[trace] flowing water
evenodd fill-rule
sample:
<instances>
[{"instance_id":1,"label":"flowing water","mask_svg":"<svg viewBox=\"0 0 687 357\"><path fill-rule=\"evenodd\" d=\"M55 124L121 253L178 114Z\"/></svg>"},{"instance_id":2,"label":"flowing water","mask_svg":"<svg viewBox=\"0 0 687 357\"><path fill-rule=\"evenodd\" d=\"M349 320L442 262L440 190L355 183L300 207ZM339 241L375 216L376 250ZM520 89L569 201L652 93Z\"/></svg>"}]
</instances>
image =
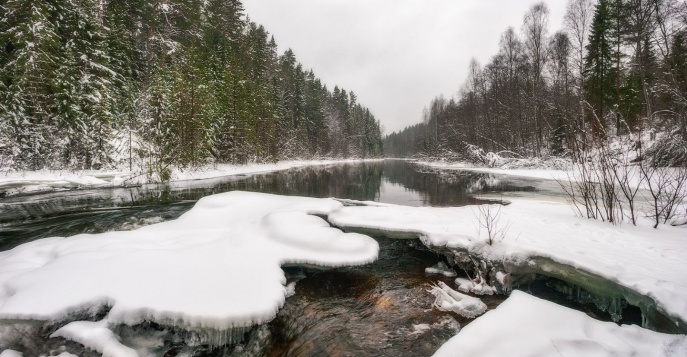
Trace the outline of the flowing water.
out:
<instances>
[{"instance_id":1,"label":"flowing water","mask_svg":"<svg viewBox=\"0 0 687 357\"><path fill-rule=\"evenodd\" d=\"M130 229L178 217L192 207L195 201L210 194L238 190L317 197L332 197L416 206L463 206L517 195L538 196L559 199L563 196L555 183L462 171L433 170L403 161L384 161L307 167L259 175L239 176L136 187L65 191L0 198L0 250L10 249L22 243L45 237ZM452 279L425 275L424 269L440 261L441 257L427 250L417 241L395 240L376 237L380 245L380 259L371 265L321 271L298 268L284 268L291 281L296 281L295 295L289 297L276 319L263 329L258 347L252 347L261 356L428 356L470 321L455 314L438 311L432 308L433 296L426 291L431 284L441 280L452 286ZM197 350L194 355L220 355L227 353L241 354L239 349ZM504 300L505 296L492 296L482 298L491 310ZM182 355L180 346L170 346L163 355L168 356ZM551 295L546 288L537 285L529 289L541 296Z\"/></svg>"}]
</instances>

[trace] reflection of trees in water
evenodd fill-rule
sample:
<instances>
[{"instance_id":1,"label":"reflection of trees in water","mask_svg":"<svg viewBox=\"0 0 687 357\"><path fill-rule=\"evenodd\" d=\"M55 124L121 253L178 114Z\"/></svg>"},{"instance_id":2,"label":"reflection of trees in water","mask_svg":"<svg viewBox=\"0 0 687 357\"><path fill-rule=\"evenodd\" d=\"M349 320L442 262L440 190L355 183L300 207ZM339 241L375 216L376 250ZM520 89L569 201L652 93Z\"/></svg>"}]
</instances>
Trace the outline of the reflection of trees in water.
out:
<instances>
[{"instance_id":1,"label":"reflection of trees in water","mask_svg":"<svg viewBox=\"0 0 687 357\"><path fill-rule=\"evenodd\" d=\"M425 203L434 206L456 206L494 202L478 198L479 194L499 192L531 192L537 190L531 186L514 184L503 180L492 174L467 171L441 170L431 168L397 160L386 160L384 166L384 176L392 183L401 185L409 189L417 191L423 196Z\"/></svg>"},{"instance_id":2,"label":"reflection of trees in water","mask_svg":"<svg viewBox=\"0 0 687 357\"><path fill-rule=\"evenodd\" d=\"M492 186L495 181L494 175L462 171L448 172L415 166L403 161L386 161L384 167L385 177L392 183L401 185L409 189L419 191L428 204L434 206L458 206L474 204L478 204L484 201L473 196Z\"/></svg>"},{"instance_id":3,"label":"reflection of trees in water","mask_svg":"<svg viewBox=\"0 0 687 357\"><path fill-rule=\"evenodd\" d=\"M379 196L383 168L380 163L361 163L330 166L321 166L305 167L270 173L239 178L234 177L204 181L191 182L184 186L172 187L168 185L151 188L131 188L130 199L126 199L118 206L143 205L166 205L183 201L196 201L205 196L219 193L239 190L243 191L260 192L284 195L293 195L315 197L333 197L363 200L373 200Z\"/></svg>"},{"instance_id":4,"label":"reflection of trees in water","mask_svg":"<svg viewBox=\"0 0 687 357\"><path fill-rule=\"evenodd\" d=\"M316 197L336 197L363 200L373 200L379 196L383 168L380 162L329 166L306 167L246 177L232 177L125 188L74 191L45 194L7 200L0 207L0 237L0 250L9 249L19 244L40 238L52 236L67 236L84 232L95 233L122 229L122 225L138 220L153 218L165 220L174 219L190 209L197 200L208 195L237 190Z\"/></svg>"}]
</instances>

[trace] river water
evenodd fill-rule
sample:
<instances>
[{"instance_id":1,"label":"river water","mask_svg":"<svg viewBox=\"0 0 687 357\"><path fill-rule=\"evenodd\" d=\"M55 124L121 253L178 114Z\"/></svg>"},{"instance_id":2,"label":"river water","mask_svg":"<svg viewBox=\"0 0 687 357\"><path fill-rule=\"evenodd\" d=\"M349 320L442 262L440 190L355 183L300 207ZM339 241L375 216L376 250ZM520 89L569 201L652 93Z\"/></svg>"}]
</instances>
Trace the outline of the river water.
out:
<instances>
[{"instance_id":1,"label":"river water","mask_svg":"<svg viewBox=\"0 0 687 357\"><path fill-rule=\"evenodd\" d=\"M516 178L474 172L437 170L398 160L306 167L271 173L136 187L64 191L0 198L0 250L10 249L22 243L45 237L133 229L148 224L176 218L191 208L197 200L210 194L238 190L316 197L332 197L416 206L461 206L525 195L560 199L562 194L556 183L546 181ZM441 261L441 257L427 250L417 241L397 240L375 237L380 243L380 259L368 266L320 271L301 268L284 268L290 281L296 281L295 295L289 297L275 320L261 330L259 347L251 347L258 356L429 356L470 321L452 313L441 312L432 308L433 296L426 291L434 283L441 280L452 286L452 279L425 275L424 269ZM243 354L240 349L247 347L214 349L199 347L188 348L172 344L161 347L160 356ZM483 297L490 309L496 307L506 297L500 296ZM551 299L551 292L536 285L529 290Z\"/></svg>"}]
</instances>

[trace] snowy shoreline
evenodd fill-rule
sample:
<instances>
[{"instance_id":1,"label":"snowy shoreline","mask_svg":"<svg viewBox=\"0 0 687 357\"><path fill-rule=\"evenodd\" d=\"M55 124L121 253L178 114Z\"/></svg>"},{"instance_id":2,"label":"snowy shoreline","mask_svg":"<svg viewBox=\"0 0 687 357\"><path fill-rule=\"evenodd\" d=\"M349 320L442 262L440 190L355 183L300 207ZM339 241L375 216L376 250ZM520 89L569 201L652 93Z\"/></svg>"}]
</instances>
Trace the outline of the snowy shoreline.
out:
<instances>
[{"instance_id":1,"label":"snowy shoreline","mask_svg":"<svg viewBox=\"0 0 687 357\"><path fill-rule=\"evenodd\" d=\"M420 238L430 249L448 256L455 263L469 269L478 261L485 279L505 290L509 288L509 281L530 274L539 274L556 278L609 298L622 298L642 309L648 323L661 323L660 329L682 333L687 332L687 287L683 284L687 271L684 262L687 258L686 227L663 226L654 230L645 220L637 227L631 225L615 226L603 222L576 217L567 204L523 199L518 199L502 209L502 224L508 228L505 238L490 245L486 243L485 233L478 230L476 210L470 207L447 208L387 206L348 206L329 215L329 222L346 230L366 234L379 234L394 238ZM666 325L663 316L671 319L672 323Z\"/></svg>"},{"instance_id":2,"label":"snowy shoreline","mask_svg":"<svg viewBox=\"0 0 687 357\"><path fill-rule=\"evenodd\" d=\"M98 350L117 343L132 350L130 356L145 355L145 348L117 342L117 325L135 325L147 320L196 332L219 344L235 341L236 330L270 320L282 304L287 291L281 265L313 264L325 266L358 265L375 259L378 247L367 237L330 228L330 224L347 232L385 235L392 238L420 239L423 244L465 269L474 268L493 286L503 292L529 275L537 274L556 278L609 299L607 309L615 309L620 298L641 308L646 326L681 335L662 334L638 327L618 327L611 323L600 323L587 316L564 322L572 335L560 337L543 322L527 322L534 331L540 331L544 342L555 339L574 339L576 333L593 324L596 333L587 339L612 356L621 345L604 345L604 335L618 333L635 336L639 343L626 347L631 351L643 351L651 347L658 356L678 356L687 349L687 288L685 284L687 252L686 227L663 225L654 230L645 219L637 225L614 226L607 223L576 217L568 204L519 198L502 208L502 224L507 227L505 237L490 244L479 226L479 213L475 207L412 207L347 200L290 197L236 191L202 198L195 207L181 218L130 231L37 240L0 254L0 321L9 319L72 322L54 333ZM518 292L508 308L488 312L481 328L488 331L503 323L497 316L510 316L527 306L535 316L550 303L524 299ZM107 317L99 322L72 321L69 314L104 306L111 308ZM494 352L515 348L518 340L493 337L485 344ZM205 308L223 309L219 301L201 302L217 294L224 296L222 303L240 301L244 309L222 310L219 315ZM260 308L255 307L255 283L268 295L260 298ZM265 246L256 245L253 236L268 247L269 264L255 266L254 261L265 263ZM96 270L104 285L89 291ZM541 348L542 344L516 346L519 352ZM179 285L193 294L188 298L174 292ZM0 331L0 347L13 337ZM59 276L59 267L69 270L67 281ZM93 341L89 335L97 332L103 339ZM568 343L567 351L583 351ZM125 267L125 274L107 267ZM247 273L245 266L250 266L248 277L230 272ZM557 306L561 317L569 309ZM341 163L327 160L320 165ZM212 178L204 175L188 179Z\"/></svg>"},{"instance_id":3,"label":"snowy shoreline","mask_svg":"<svg viewBox=\"0 0 687 357\"><path fill-rule=\"evenodd\" d=\"M85 188L101 188L110 187L133 186L151 183L143 174L126 170L88 170L80 171L58 170L24 171L19 172L0 169L0 197L21 194ZM339 164L383 161L383 159L334 159L330 160L302 160L282 161L275 163L266 163L238 165L223 164L184 170L176 169L172 171L170 182L176 182L209 179L230 176L266 173L310 166L322 166Z\"/></svg>"}]
</instances>

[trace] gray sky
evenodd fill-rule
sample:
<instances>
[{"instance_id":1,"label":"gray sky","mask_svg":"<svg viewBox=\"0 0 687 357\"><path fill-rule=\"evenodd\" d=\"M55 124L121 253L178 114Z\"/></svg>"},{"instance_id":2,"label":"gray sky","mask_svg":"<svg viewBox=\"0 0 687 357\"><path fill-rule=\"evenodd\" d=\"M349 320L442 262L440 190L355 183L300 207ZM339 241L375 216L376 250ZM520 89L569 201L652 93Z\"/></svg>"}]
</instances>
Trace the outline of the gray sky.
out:
<instances>
[{"instance_id":1,"label":"gray sky","mask_svg":"<svg viewBox=\"0 0 687 357\"><path fill-rule=\"evenodd\" d=\"M421 121L422 109L436 96L454 97L467 76L469 60L474 57L484 66L497 51L500 35L511 25L520 33L524 14L536 0L244 0L245 12L255 22L263 25L276 38L280 53L290 47L305 69L312 68L316 75L331 89L336 85L355 92L360 103L370 109L389 134ZM549 11L549 35L561 28L567 0L546 0Z\"/></svg>"}]
</instances>

